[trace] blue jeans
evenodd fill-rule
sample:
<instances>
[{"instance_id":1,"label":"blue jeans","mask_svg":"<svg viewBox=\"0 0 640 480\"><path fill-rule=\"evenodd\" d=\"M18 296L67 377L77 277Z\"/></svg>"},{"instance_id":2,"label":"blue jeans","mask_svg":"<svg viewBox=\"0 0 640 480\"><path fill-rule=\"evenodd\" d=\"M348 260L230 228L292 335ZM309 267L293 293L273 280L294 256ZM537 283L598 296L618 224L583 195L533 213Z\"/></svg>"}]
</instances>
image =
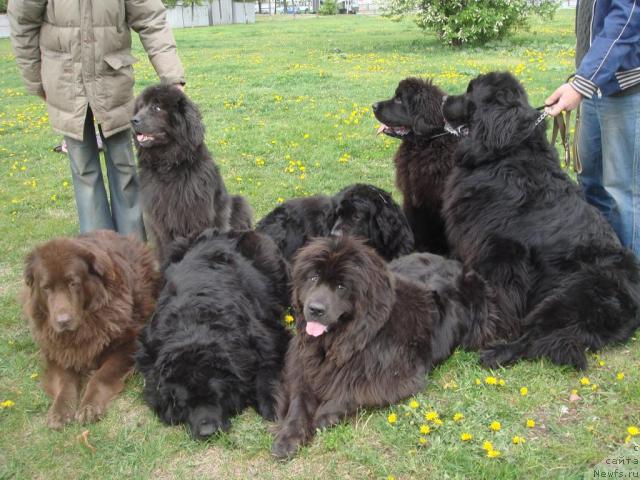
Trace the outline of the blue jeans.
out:
<instances>
[{"instance_id":1,"label":"blue jeans","mask_svg":"<svg viewBox=\"0 0 640 480\"><path fill-rule=\"evenodd\" d=\"M580 109L580 125L577 141L579 157L583 166L583 170L578 179L584 191L587 201L599 209L612 226L623 244L640 258L640 92L626 96L583 99Z\"/></svg>"},{"instance_id":2,"label":"blue jeans","mask_svg":"<svg viewBox=\"0 0 640 480\"><path fill-rule=\"evenodd\" d=\"M83 142L65 136L70 162L81 233L99 229L111 229L123 234L131 234L145 241L145 233L139 196L139 183L136 170L130 129L106 138L102 137L103 142L111 205L107 196L101 168L99 152L91 109L88 108L84 126Z\"/></svg>"}]
</instances>

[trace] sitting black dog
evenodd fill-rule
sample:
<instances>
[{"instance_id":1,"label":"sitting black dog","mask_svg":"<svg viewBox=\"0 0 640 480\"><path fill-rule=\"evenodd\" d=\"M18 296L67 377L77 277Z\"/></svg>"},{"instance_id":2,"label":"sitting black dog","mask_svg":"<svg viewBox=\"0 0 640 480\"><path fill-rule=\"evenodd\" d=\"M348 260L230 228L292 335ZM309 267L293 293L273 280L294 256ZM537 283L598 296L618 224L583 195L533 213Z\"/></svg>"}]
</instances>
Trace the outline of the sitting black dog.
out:
<instances>
[{"instance_id":1,"label":"sitting black dog","mask_svg":"<svg viewBox=\"0 0 640 480\"><path fill-rule=\"evenodd\" d=\"M146 401L165 423L171 424L186 423L195 437L203 438L230 427L229 418L249 406L254 406L265 419L273 419L275 414L274 391L290 336L280 321L289 297L288 288L289 274L285 263L273 242L267 237L252 231L221 233L209 228L192 242L184 242L174 246L169 263L165 270L165 284L158 301L156 312L141 334L136 364L145 379L144 396Z\"/></svg>"},{"instance_id":2,"label":"sitting black dog","mask_svg":"<svg viewBox=\"0 0 640 480\"><path fill-rule=\"evenodd\" d=\"M384 259L389 260L411 252L414 244L413 233L401 209L388 192L374 186L365 184L355 184L345 188L332 197L318 195L310 197L290 199L277 207L257 223L256 230L270 236L276 243L287 260L291 261L295 253L312 238L333 235L348 234L363 237Z\"/></svg>"},{"instance_id":3,"label":"sitting black dog","mask_svg":"<svg viewBox=\"0 0 640 480\"><path fill-rule=\"evenodd\" d=\"M452 170L454 153L459 139L445 130L445 124L441 109L445 92L428 80L410 77L399 83L392 98L375 103L372 108L377 119L381 122L380 133L403 140L394 157L396 172L396 184L403 196L403 210L414 233L416 250L442 254L448 253L444 219L442 215L443 195L446 181Z\"/></svg>"},{"instance_id":4,"label":"sitting black dog","mask_svg":"<svg viewBox=\"0 0 640 480\"><path fill-rule=\"evenodd\" d=\"M449 243L455 255L489 282L500 299L501 318L499 332L482 356L483 364L492 367L513 363L519 359L545 357L556 363L583 369L587 366L585 350L598 350L606 345L626 341L640 325L640 267L633 253L622 247L614 231L597 210L586 202L577 185L562 171L556 151L547 140L543 118L528 102L524 89L511 74L492 72L470 81L466 94L447 98L442 110L452 129L465 134L456 151L456 164L446 186L444 209Z\"/></svg>"}]
</instances>

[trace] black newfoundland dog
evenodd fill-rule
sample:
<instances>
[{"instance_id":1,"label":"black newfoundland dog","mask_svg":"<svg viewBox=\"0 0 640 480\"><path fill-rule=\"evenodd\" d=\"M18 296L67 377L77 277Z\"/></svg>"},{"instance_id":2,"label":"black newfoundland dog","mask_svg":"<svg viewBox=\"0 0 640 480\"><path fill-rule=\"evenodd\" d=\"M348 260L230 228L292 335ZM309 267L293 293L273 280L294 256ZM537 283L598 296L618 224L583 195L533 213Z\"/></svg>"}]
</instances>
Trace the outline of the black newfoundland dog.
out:
<instances>
[{"instance_id":1,"label":"black newfoundland dog","mask_svg":"<svg viewBox=\"0 0 640 480\"><path fill-rule=\"evenodd\" d=\"M287 260L291 261L295 253L312 238L333 235L349 234L361 237L381 255L387 260L409 253L413 250L414 243L413 234L405 216L401 209L388 192L369 184L355 184L345 188L332 197L320 195L289 200L277 207L257 223L256 230L270 236L276 243Z\"/></svg>"},{"instance_id":2,"label":"black newfoundland dog","mask_svg":"<svg viewBox=\"0 0 640 480\"><path fill-rule=\"evenodd\" d=\"M613 230L595 208L585 201L578 187L561 169L555 148L548 143L540 113L530 106L524 89L511 74L492 72L470 81L466 94L448 98L443 106L444 115L453 128L466 133L456 151L456 165L447 184L444 208L448 237L454 252L466 265L479 273L495 288L501 300L502 330L509 333L493 340L505 342L489 346L482 356L483 364L492 367L510 364L522 358L545 357L556 363L582 369L587 367L585 350L597 350L608 344L626 341L639 325L640 279L638 262L633 254L621 246Z\"/></svg>"},{"instance_id":3,"label":"black newfoundland dog","mask_svg":"<svg viewBox=\"0 0 640 480\"><path fill-rule=\"evenodd\" d=\"M430 81L411 77L401 81L391 99L375 103L372 107L376 118L382 123L379 132L403 140L394 158L396 169L396 185L403 195L403 209L414 233L416 250L443 254L448 252L444 220L442 214L443 195L445 183L453 167L453 154L459 138L446 131L441 109L444 92Z\"/></svg>"},{"instance_id":4,"label":"black newfoundland dog","mask_svg":"<svg viewBox=\"0 0 640 480\"><path fill-rule=\"evenodd\" d=\"M269 238L252 231L220 233L210 228L204 232L182 252L173 249L171 262L165 272L165 284L159 298L155 315L142 332L135 364L145 378L144 399L166 424L186 423L195 438L203 438L230 427L229 418L251 405L267 420L275 417L274 391L283 363L290 335L280 322L289 297L288 270L276 247Z\"/></svg>"},{"instance_id":5,"label":"black newfoundland dog","mask_svg":"<svg viewBox=\"0 0 640 480\"><path fill-rule=\"evenodd\" d=\"M479 312L488 313L487 298L479 288L484 288L484 282L474 274L466 277L461 269L439 260L419 257L394 262L390 270L382 258L360 240L346 236L315 239L299 251L294 266L293 281L297 334L291 342L287 353L282 387L278 395L278 426L272 453L281 459L295 453L299 446L309 441L315 429L333 425L363 406L385 406L415 394L424 387L425 376L433 366L448 358L454 348L473 330L480 336L486 319L475 316ZM457 289L458 285L473 289L471 295Z\"/></svg>"},{"instance_id":6,"label":"black newfoundland dog","mask_svg":"<svg viewBox=\"0 0 640 480\"><path fill-rule=\"evenodd\" d=\"M223 179L204 142L205 131L199 110L180 89L169 85L154 85L146 88L136 99L134 115L131 121L134 131L138 155L142 202L148 223L155 238L159 259L164 260L168 244L178 237L187 237L211 227L224 231L230 228L239 229L251 229L252 213L247 201L239 196L230 196L227 192Z\"/></svg>"}]
</instances>

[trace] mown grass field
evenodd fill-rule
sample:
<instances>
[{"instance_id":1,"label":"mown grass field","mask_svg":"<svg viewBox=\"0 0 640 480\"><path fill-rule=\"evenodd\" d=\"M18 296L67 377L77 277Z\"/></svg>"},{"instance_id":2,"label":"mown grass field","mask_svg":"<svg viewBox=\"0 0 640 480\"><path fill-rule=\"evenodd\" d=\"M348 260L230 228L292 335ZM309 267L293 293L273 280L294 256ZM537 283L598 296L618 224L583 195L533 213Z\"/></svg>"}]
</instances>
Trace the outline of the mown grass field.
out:
<instances>
[{"instance_id":1,"label":"mown grass field","mask_svg":"<svg viewBox=\"0 0 640 480\"><path fill-rule=\"evenodd\" d=\"M448 478L594 478L608 458L610 471L638 472L640 437L629 438L628 427L640 425L640 342L636 341L591 357L589 372L580 373L543 362L524 362L506 370L490 371L479 367L476 354L459 352L432 373L425 390L403 404L380 410L363 410L353 419L321 433L291 461L277 463L269 454L272 439L268 425L250 410L234 420L231 431L203 443L192 440L184 428L163 426L141 401L141 377L134 375L103 421L87 427L74 424L57 433L46 428L44 419L50 402L39 387L40 362L17 302L23 257L35 243L77 232L77 223L67 158L51 150L61 139L50 130L43 102L24 93L8 40L0 40L0 261L0 403L0 479L213 478L217 479ZM390 97L399 79L412 75L429 77L450 93L461 92L473 75L494 69L511 70L526 84L532 105L538 105L573 71L573 11L561 11L552 22L537 22L533 30L518 32L510 39L479 49L451 49L440 46L433 36L423 34L410 22L394 23L384 18L355 16L277 20L259 19L258 24L174 31L187 73L189 95L201 106L207 128L207 142L219 163L230 190L247 196L259 218L283 199L319 192L330 193L358 180L393 190L395 139L374 136L377 124L370 111L370 103ZM155 74L137 42L137 90L157 81ZM500 455L490 459L482 443L489 440ZM85 429L95 453L78 438ZM611 464L611 459L631 459L631 464ZM500 422L500 430L490 430L491 422Z\"/></svg>"}]
</instances>

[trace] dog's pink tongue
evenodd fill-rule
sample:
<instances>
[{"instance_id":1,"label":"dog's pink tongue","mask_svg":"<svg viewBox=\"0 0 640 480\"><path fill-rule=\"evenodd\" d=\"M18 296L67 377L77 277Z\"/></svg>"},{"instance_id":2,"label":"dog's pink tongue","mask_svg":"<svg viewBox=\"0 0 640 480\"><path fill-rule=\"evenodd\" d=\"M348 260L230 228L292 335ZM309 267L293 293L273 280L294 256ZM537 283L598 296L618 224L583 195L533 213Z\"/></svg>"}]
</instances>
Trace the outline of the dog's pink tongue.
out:
<instances>
[{"instance_id":1,"label":"dog's pink tongue","mask_svg":"<svg viewBox=\"0 0 640 480\"><path fill-rule=\"evenodd\" d=\"M386 125L381 123L377 131L377 135L378 135L384 132L384 131L387 127Z\"/></svg>"},{"instance_id":2,"label":"dog's pink tongue","mask_svg":"<svg viewBox=\"0 0 640 480\"><path fill-rule=\"evenodd\" d=\"M306 333L312 336L317 337L321 335L326 332L327 328L327 326L317 322L307 322L306 325Z\"/></svg>"}]
</instances>

